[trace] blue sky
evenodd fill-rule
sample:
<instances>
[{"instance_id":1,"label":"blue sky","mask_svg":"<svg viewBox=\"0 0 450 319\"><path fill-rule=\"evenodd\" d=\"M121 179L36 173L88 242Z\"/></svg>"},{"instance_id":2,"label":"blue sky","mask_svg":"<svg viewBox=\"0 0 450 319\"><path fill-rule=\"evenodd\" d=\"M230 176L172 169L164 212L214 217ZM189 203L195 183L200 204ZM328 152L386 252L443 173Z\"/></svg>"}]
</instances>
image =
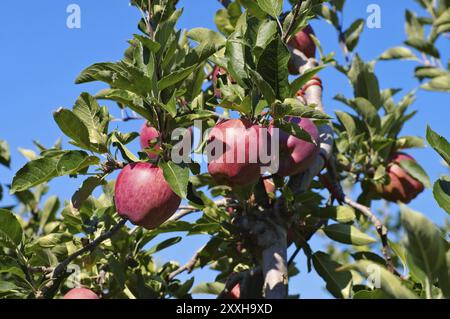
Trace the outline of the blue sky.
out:
<instances>
[{"instance_id":1,"label":"blue sky","mask_svg":"<svg viewBox=\"0 0 450 319\"><path fill-rule=\"evenodd\" d=\"M82 69L95 62L120 60L127 45L126 41L137 31L136 26L140 13L125 0L64 0L46 1L0 1L0 39L2 46L0 65L0 138L8 141L12 150L12 170L0 169L0 182L9 183L15 171L25 163L25 159L16 151L18 147L33 148L32 139L49 146L62 134L52 119L52 112L61 106L71 107L80 93L84 91L95 93L105 86L98 84L74 85L74 79ZM365 29L357 50L365 60L374 59L386 49L401 44L404 39L404 12L407 7L416 11L420 10L414 0L393 1L383 0L372 1L362 0L349 0L345 14L345 28L356 18L367 18L366 7L374 2L381 7L382 28L378 29ZM448 94L419 91L413 109L418 110L418 115L406 125L402 135L418 135L424 137L427 124L444 136L450 137L448 108L450 104ZM383 62L377 64L376 69L381 88L403 88L405 93L417 87L418 83L412 76L416 64L412 62ZM178 26L187 29L198 27L214 28L213 13L221 7L216 0L181 0L180 4L185 10ZM335 110L347 110L345 106L331 99L338 93L351 97L351 88L347 80L335 70L329 68L320 73L324 83L324 102L328 113L333 114ZM315 273L307 274L304 257L297 258L302 273L291 281L290 293L300 293L304 298L320 297L325 298L329 296L323 289L324 283ZM162 261L174 257L184 263L207 238L197 237L186 237L182 244L169 249L158 255ZM426 169L433 181L446 171L439 158L428 146L424 149L409 151ZM410 205L414 209L421 211L437 223L442 224L446 215L435 203L430 190L426 190L419 198ZM312 25L326 52L335 51L338 59L342 60L333 27L322 21L313 21ZM63 199L68 199L82 181L78 179L61 178L51 182L51 193L59 195ZM81 29L70 29L66 27L67 5L75 3L81 7ZM449 40L442 39L437 43L445 55L442 59L445 65L450 51ZM196 271L196 282L213 280L214 273L207 271ZM139 129L141 122L131 122L116 124L123 131ZM311 241L312 249L320 250L324 242L318 238ZM1 204L12 204L12 199L8 196ZM110 109L114 115L119 116L114 106ZM393 206L391 211L396 212L397 208ZM69 147L65 138L64 146Z\"/></svg>"}]
</instances>

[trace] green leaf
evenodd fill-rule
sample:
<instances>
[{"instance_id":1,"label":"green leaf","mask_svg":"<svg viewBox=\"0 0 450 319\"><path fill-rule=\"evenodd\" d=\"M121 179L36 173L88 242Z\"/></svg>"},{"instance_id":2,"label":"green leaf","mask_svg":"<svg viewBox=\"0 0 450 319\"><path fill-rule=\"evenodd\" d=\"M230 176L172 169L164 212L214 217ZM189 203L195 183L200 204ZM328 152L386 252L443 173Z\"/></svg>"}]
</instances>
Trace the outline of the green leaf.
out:
<instances>
[{"instance_id":1,"label":"green leaf","mask_svg":"<svg viewBox=\"0 0 450 319\"><path fill-rule=\"evenodd\" d=\"M104 183L104 179L98 176L91 176L86 179L73 195L71 199L73 207L77 209L81 207L82 203L90 196L95 188L103 184Z\"/></svg>"},{"instance_id":2,"label":"green leaf","mask_svg":"<svg viewBox=\"0 0 450 319\"><path fill-rule=\"evenodd\" d=\"M310 106L305 105L296 98L286 98L282 104L288 108L285 113L285 116L299 117L303 118L307 118L321 120L327 120L332 118L324 113Z\"/></svg>"},{"instance_id":3,"label":"green leaf","mask_svg":"<svg viewBox=\"0 0 450 319\"><path fill-rule=\"evenodd\" d=\"M433 194L436 200L440 207L450 214L450 177L446 176L444 176L437 180L434 185L433 190Z\"/></svg>"},{"instance_id":4,"label":"green leaf","mask_svg":"<svg viewBox=\"0 0 450 319\"><path fill-rule=\"evenodd\" d=\"M437 48L431 43L423 39L413 38L406 41L405 40L405 44L414 48L421 52L433 56L431 57L440 58L440 54Z\"/></svg>"},{"instance_id":5,"label":"green leaf","mask_svg":"<svg viewBox=\"0 0 450 319\"><path fill-rule=\"evenodd\" d=\"M7 247L14 248L20 245L22 241L23 233L22 227L16 216L10 211L5 209L0 209L0 241L2 245Z\"/></svg>"},{"instance_id":6,"label":"green leaf","mask_svg":"<svg viewBox=\"0 0 450 319\"><path fill-rule=\"evenodd\" d=\"M339 222L340 223L347 223L353 221L356 217L356 215L354 209L350 207L346 206L336 206L332 207L328 207L322 208L318 210L318 216L322 218L329 218Z\"/></svg>"},{"instance_id":7,"label":"green leaf","mask_svg":"<svg viewBox=\"0 0 450 319\"><path fill-rule=\"evenodd\" d=\"M267 20L260 24L258 31L256 40L255 47L261 49L265 49L269 43L274 40L273 39L277 33L277 25L275 21L271 20Z\"/></svg>"},{"instance_id":8,"label":"green leaf","mask_svg":"<svg viewBox=\"0 0 450 319\"><path fill-rule=\"evenodd\" d=\"M401 205L401 222L405 229L407 234L407 238L406 249L411 256L414 263L424 272L431 282L433 282L437 273L445 259L445 244L438 228L428 219L419 213L409 209L406 205Z\"/></svg>"},{"instance_id":9,"label":"green leaf","mask_svg":"<svg viewBox=\"0 0 450 319\"><path fill-rule=\"evenodd\" d=\"M162 241L164 242L159 243L148 250L146 251L146 255L151 255L157 252L169 247L178 243L182 240L182 237L175 237Z\"/></svg>"},{"instance_id":10,"label":"green leaf","mask_svg":"<svg viewBox=\"0 0 450 319\"><path fill-rule=\"evenodd\" d=\"M9 167L10 165L10 159L11 161L9 147L6 141L4 140L0 140L0 164L5 165L3 166Z\"/></svg>"},{"instance_id":11,"label":"green leaf","mask_svg":"<svg viewBox=\"0 0 450 319\"><path fill-rule=\"evenodd\" d=\"M402 149L417 148L421 148L425 147L425 144L423 139L419 137L415 136L402 136L404 137L399 137L396 142L396 149Z\"/></svg>"},{"instance_id":12,"label":"green leaf","mask_svg":"<svg viewBox=\"0 0 450 319\"><path fill-rule=\"evenodd\" d=\"M408 60L412 60L417 61L418 59L414 53L409 49L404 47L398 46L400 47L394 47L389 49L380 55L379 60L392 60L397 59Z\"/></svg>"},{"instance_id":13,"label":"green leaf","mask_svg":"<svg viewBox=\"0 0 450 319\"><path fill-rule=\"evenodd\" d=\"M187 33L187 36L191 39L199 43L205 42L211 43L217 46L224 46L226 43L226 38L222 35L212 30L205 28L192 28L194 29L190 29Z\"/></svg>"},{"instance_id":14,"label":"green leaf","mask_svg":"<svg viewBox=\"0 0 450 319\"><path fill-rule=\"evenodd\" d=\"M218 282L207 282L205 283L201 283L194 287L191 292L194 294L207 294L218 295L224 290L225 286L225 284Z\"/></svg>"},{"instance_id":15,"label":"green leaf","mask_svg":"<svg viewBox=\"0 0 450 319\"><path fill-rule=\"evenodd\" d=\"M283 4L283 0L258 0L257 2L260 8L274 18L278 18L282 11Z\"/></svg>"},{"instance_id":16,"label":"green leaf","mask_svg":"<svg viewBox=\"0 0 450 319\"><path fill-rule=\"evenodd\" d=\"M353 299L390 299L392 298L380 289L375 289L373 290L360 290L353 295Z\"/></svg>"},{"instance_id":17,"label":"green leaf","mask_svg":"<svg viewBox=\"0 0 450 319\"><path fill-rule=\"evenodd\" d=\"M443 262L441 267L438 272L438 279L439 287L443 293L444 297L448 299L450 298L450 250L447 250L445 257L445 262Z\"/></svg>"},{"instance_id":18,"label":"green leaf","mask_svg":"<svg viewBox=\"0 0 450 319\"><path fill-rule=\"evenodd\" d=\"M301 127L296 123L294 123L280 119L279 118L276 122L275 126L287 133L287 134L295 136L295 137L313 144L315 143L310 134Z\"/></svg>"},{"instance_id":19,"label":"green leaf","mask_svg":"<svg viewBox=\"0 0 450 319\"><path fill-rule=\"evenodd\" d=\"M257 71L262 77L272 88L277 98L283 100L290 96L290 88L288 79L289 73L287 68L290 57L289 51L285 44L282 42L280 38L275 38L264 50L261 55L258 62Z\"/></svg>"},{"instance_id":20,"label":"green leaf","mask_svg":"<svg viewBox=\"0 0 450 319\"><path fill-rule=\"evenodd\" d=\"M351 67L348 73L348 76L351 82L354 89L354 93L356 97L360 97L364 98L368 100L378 109L381 105L381 99L379 85L378 80L369 64L365 64L363 60L357 54L354 59Z\"/></svg>"},{"instance_id":21,"label":"green leaf","mask_svg":"<svg viewBox=\"0 0 450 319\"><path fill-rule=\"evenodd\" d=\"M140 35L134 34L134 38L141 42L143 46L153 53L157 53L159 50L161 46L159 43L154 41L148 37L145 37Z\"/></svg>"},{"instance_id":22,"label":"green leaf","mask_svg":"<svg viewBox=\"0 0 450 319\"><path fill-rule=\"evenodd\" d=\"M124 105L128 107L132 110L146 119L149 120L152 118L152 113L148 109L144 107L144 103L142 98L138 95L132 92L126 90L120 89L106 89L97 93L95 97L99 99L111 100Z\"/></svg>"},{"instance_id":23,"label":"green leaf","mask_svg":"<svg viewBox=\"0 0 450 319\"><path fill-rule=\"evenodd\" d=\"M326 67L325 65L320 65L307 70L293 81L290 85L291 94L294 95L309 81L320 71Z\"/></svg>"},{"instance_id":24,"label":"green leaf","mask_svg":"<svg viewBox=\"0 0 450 319\"><path fill-rule=\"evenodd\" d=\"M55 120L59 127L65 135L72 139L80 148L91 150L91 148L88 129L78 116L68 109L61 108L54 112L53 115Z\"/></svg>"},{"instance_id":25,"label":"green leaf","mask_svg":"<svg viewBox=\"0 0 450 319\"><path fill-rule=\"evenodd\" d=\"M174 192L183 199L186 199L187 195L189 180L189 167L183 167L170 161L161 164L161 169L162 167L164 177Z\"/></svg>"},{"instance_id":26,"label":"green leaf","mask_svg":"<svg viewBox=\"0 0 450 319\"><path fill-rule=\"evenodd\" d=\"M91 165L97 165L100 161L98 157L94 156L89 156L86 152L82 151L68 151L60 158L57 164L56 170L58 175L62 176L65 175L70 175L75 174L88 167Z\"/></svg>"},{"instance_id":27,"label":"green leaf","mask_svg":"<svg viewBox=\"0 0 450 319\"><path fill-rule=\"evenodd\" d=\"M366 277L369 277L378 281L378 279L380 284L379 288L393 298L404 299L417 299L418 297L410 290L404 286L403 286L400 278L396 276L380 265L368 260L360 260L356 262L356 263L342 267L341 270L355 270L357 271Z\"/></svg>"},{"instance_id":28,"label":"green leaf","mask_svg":"<svg viewBox=\"0 0 450 319\"><path fill-rule=\"evenodd\" d=\"M24 165L16 174L13 179L11 190L11 194L18 192L23 191L40 184L48 181L57 176L56 168L59 158L57 157L45 157L35 160L31 161Z\"/></svg>"},{"instance_id":29,"label":"green leaf","mask_svg":"<svg viewBox=\"0 0 450 319\"><path fill-rule=\"evenodd\" d=\"M269 84L269 83L265 81L259 73L255 71L250 69L249 71L251 76L255 82L258 88L261 92L264 98L270 106L276 99L275 93L273 89Z\"/></svg>"},{"instance_id":30,"label":"green leaf","mask_svg":"<svg viewBox=\"0 0 450 319\"><path fill-rule=\"evenodd\" d=\"M423 79L430 78L435 78L441 76L445 76L447 75L447 71L437 67L425 66L420 66L415 68L415 75L421 82Z\"/></svg>"},{"instance_id":31,"label":"green leaf","mask_svg":"<svg viewBox=\"0 0 450 319\"><path fill-rule=\"evenodd\" d=\"M161 91L180 82L184 80L190 75L191 75L194 70L194 69L198 66L194 65L192 66L178 70L168 75L167 75L160 80L158 82L158 87Z\"/></svg>"},{"instance_id":32,"label":"green leaf","mask_svg":"<svg viewBox=\"0 0 450 319\"><path fill-rule=\"evenodd\" d=\"M24 281L26 281L26 278L24 273L19 263L13 258L5 255L6 256L0 256L0 274L10 274L14 275L18 277Z\"/></svg>"},{"instance_id":33,"label":"green leaf","mask_svg":"<svg viewBox=\"0 0 450 319\"><path fill-rule=\"evenodd\" d=\"M365 22L363 19L356 19L351 25L344 33L344 36L346 45L350 52L353 51L357 44L359 40L359 38L364 28Z\"/></svg>"},{"instance_id":34,"label":"green leaf","mask_svg":"<svg viewBox=\"0 0 450 319\"><path fill-rule=\"evenodd\" d=\"M327 226L323 229L325 233L329 238L341 243L348 244L357 245L355 246L366 245L371 244L376 242L376 240L353 226L345 224L334 224Z\"/></svg>"},{"instance_id":35,"label":"green leaf","mask_svg":"<svg viewBox=\"0 0 450 319\"><path fill-rule=\"evenodd\" d=\"M349 114L345 112L337 111L336 112L338 119L344 127L350 139L355 137L356 136L358 132L357 130L357 126L354 118Z\"/></svg>"},{"instance_id":36,"label":"green leaf","mask_svg":"<svg viewBox=\"0 0 450 319\"><path fill-rule=\"evenodd\" d=\"M421 88L431 91L448 92L450 92L450 75L446 74L448 75L445 75L434 78L430 81L422 85Z\"/></svg>"},{"instance_id":37,"label":"green leaf","mask_svg":"<svg viewBox=\"0 0 450 319\"><path fill-rule=\"evenodd\" d=\"M404 160L403 160L398 162L401 167L407 171L409 175L421 182L425 187L430 188L431 186L430 178L424 170L418 163L412 161Z\"/></svg>"},{"instance_id":38,"label":"green leaf","mask_svg":"<svg viewBox=\"0 0 450 319\"><path fill-rule=\"evenodd\" d=\"M381 120L378 114L376 107L368 100L361 97L359 97L354 100L353 107L357 112L365 121L372 135L375 135L381 128Z\"/></svg>"},{"instance_id":39,"label":"green leaf","mask_svg":"<svg viewBox=\"0 0 450 319\"><path fill-rule=\"evenodd\" d=\"M352 277L351 273L347 271L341 272L335 271L342 266L338 263L331 259L329 255L321 251L315 252L312 257L312 261L315 269L319 275L323 278L326 283L326 288L334 297L339 298L348 298L350 295L352 281Z\"/></svg>"},{"instance_id":40,"label":"green leaf","mask_svg":"<svg viewBox=\"0 0 450 319\"><path fill-rule=\"evenodd\" d=\"M117 135L117 132L113 132L112 136L111 137L111 141L112 145L118 148L121 153L123 158L129 162L131 163L134 162L139 162L139 159L124 145L123 144L120 139Z\"/></svg>"}]
</instances>

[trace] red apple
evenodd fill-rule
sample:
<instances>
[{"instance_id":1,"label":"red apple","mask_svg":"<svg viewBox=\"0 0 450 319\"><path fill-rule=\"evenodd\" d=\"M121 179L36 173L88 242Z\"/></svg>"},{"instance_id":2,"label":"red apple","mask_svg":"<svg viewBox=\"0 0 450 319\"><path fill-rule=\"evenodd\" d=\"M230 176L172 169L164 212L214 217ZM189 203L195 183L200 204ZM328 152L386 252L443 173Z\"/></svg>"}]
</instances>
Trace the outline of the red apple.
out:
<instances>
[{"instance_id":1,"label":"red apple","mask_svg":"<svg viewBox=\"0 0 450 319\"><path fill-rule=\"evenodd\" d=\"M211 147L208 153L208 170L211 175L219 184L223 184L231 186L245 186L256 182L260 176L260 166L258 153L259 151L259 137L261 133L261 127L253 124L249 121L244 119L232 119L219 122L211 131L208 138L208 146Z\"/></svg>"},{"instance_id":2,"label":"red apple","mask_svg":"<svg viewBox=\"0 0 450 319\"><path fill-rule=\"evenodd\" d=\"M399 165L399 161L410 161L415 162L415 159L407 154L403 153L395 153L388 164L387 172L390 178L390 182L386 185L377 185L376 192L384 199L394 202L399 201L407 204L408 203L424 190L424 185L419 181L414 178L405 170Z\"/></svg>"},{"instance_id":3,"label":"red apple","mask_svg":"<svg viewBox=\"0 0 450 319\"><path fill-rule=\"evenodd\" d=\"M312 139L317 143L315 144L302 140L285 132L280 129L279 132L279 168L276 173L280 176L288 176L304 172L309 167L320 152L319 141L319 133L317 128L311 120L304 118L288 118L287 120L298 125L311 135ZM271 125L268 132L273 133L274 126ZM278 154L273 154L271 155L275 156Z\"/></svg>"},{"instance_id":4,"label":"red apple","mask_svg":"<svg viewBox=\"0 0 450 319\"><path fill-rule=\"evenodd\" d=\"M238 282L232 289L227 296L231 299L240 299L240 285Z\"/></svg>"},{"instance_id":5,"label":"red apple","mask_svg":"<svg viewBox=\"0 0 450 319\"><path fill-rule=\"evenodd\" d=\"M117 212L122 216L128 219L134 224L141 226L147 229L154 229L160 225L174 214L180 205L181 200L179 196L173 192L169 185L164 178L162 169L152 164L139 162L126 165L119 174L115 187L115 201Z\"/></svg>"},{"instance_id":6,"label":"red apple","mask_svg":"<svg viewBox=\"0 0 450 319\"><path fill-rule=\"evenodd\" d=\"M147 148L149 148L151 143L153 142L154 144L154 140L159 139L160 133L154 127L150 126L148 122L145 122L141 129L140 134L140 145L142 149ZM155 159L159 156L157 154L150 152L148 152L149 158L151 159ZM157 144L157 145L151 144L154 145L154 150L158 150L160 149L159 140Z\"/></svg>"},{"instance_id":7,"label":"red apple","mask_svg":"<svg viewBox=\"0 0 450 319\"><path fill-rule=\"evenodd\" d=\"M221 93L219 83L217 79L222 78L223 83L224 81L225 77L228 82L233 84L236 83L233 79L227 72L224 68L221 67L216 65L213 70L212 77L213 86L214 90L214 95L217 99L221 99L222 95Z\"/></svg>"},{"instance_id":8,"label":"red apple","mask_svg":"<svg viewBox=\"0 0 450 319\"><path fill-rule=\"evenodd\" d=\"M310 25L309 25L299 32L289 41L288 45L300 51L308 58L315 57L316 47L314 42L310 34L314 35L314 31ZM294 75L299 74L298 68L296 67L291 59L288 66L290 73Z\"/></svg>"},{"instance_id":9,"label":"red apple","mask_svg":"<svg viewBox=\"0 0 450 319\"><path fill-rule=\"evenodd\" d=\"M64 295L63 299L99 299L99 298L92 290L85 288L79 287L81 288L74 288L69 291Z\"/></svg>"}]
</instances>

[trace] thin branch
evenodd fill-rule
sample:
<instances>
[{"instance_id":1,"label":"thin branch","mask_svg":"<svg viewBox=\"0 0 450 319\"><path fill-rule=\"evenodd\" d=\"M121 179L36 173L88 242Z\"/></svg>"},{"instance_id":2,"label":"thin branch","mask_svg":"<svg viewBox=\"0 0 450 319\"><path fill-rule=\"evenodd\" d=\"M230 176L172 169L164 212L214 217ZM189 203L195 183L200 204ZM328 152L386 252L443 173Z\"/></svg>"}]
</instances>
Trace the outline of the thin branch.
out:
<instances>
[{"instance_id":1,"label":"thin branch","mask_svg":"<svg viewBox=\"0 0 450 319\"><path fill-rule=\"evenodd\" d=\"M52 280L46 285L41 293L43 294L47 291L53 287L55 280L62 276L66 270L68 265L77 258L87 252L91 252L99 245L104 241L112 237L127 221L127 219L121 219L115 226L108 231L104 233L97 238L93 241L74 253L68 256L66 259L56 266L52 273L51 278Z\"/></svg>"},{"instance_id":2,"label":"thin branch","mask_svg":"<svg viewBox=\"0 0 450 319\"><path fill-rule=\"evenodd\" d=\"M202 246L201 248L196 251L196 252L187 263L177 269L169 274L168 279L168 281L170 281L174 279L177 276L185 271L188 271L186 272L191 273L193 270L199 258L199 256L201 252L205 246Z\"/></svg>"},{"instance_id":3,"label":"thin branch","mask_svg":"<svg viewBox=\"0 0 450 319\"><path fill-rule=\"evenodd\" d=\"M287 29L283 37L283 42L287 43L289 39L289 35L291 32L295 24L295 22L299 15L300 11L300 5L301 1L299 1L295 6L293 10L293 16Z\"/></svg>"},{"instance_id":4,"label":"thin branch","mask_svg":"<svg viewBox=\"0 0 450 319\"><path fill-rule=\"evenodd\" d=\"M327 187L332 187L329 190L333 195L340 203L344 203L349 206L359 211L370 220L370 221L375 227L380 238L382 245L382 249L383 255L385 259L388 270L395 274L395 268L392 263L391 254L388 239L388 230L384 225L378 218L371 210L370 208L355 201L345 194L342 188L342 186L339 182L337 176L334 158L329 162L328 169L328 174L331 179L331 184Z\"/></svg>"},{"instance_id":5,"label":"thin branch","mask_svg":"<svg viewBox=\"0 0 450 319\"><path fill-rule=\"evenodd\" d=\"M168 220L172 221L176 221L179 220L184 217L193 213L203 211L201 210L203 209L192 206L181 206L176 214L175 214ZM230 199L225 198L220 200L215 201L215 205L219 207L222 207L233 206L232 201L231 203Z\"/></svg>"}]
</instances>

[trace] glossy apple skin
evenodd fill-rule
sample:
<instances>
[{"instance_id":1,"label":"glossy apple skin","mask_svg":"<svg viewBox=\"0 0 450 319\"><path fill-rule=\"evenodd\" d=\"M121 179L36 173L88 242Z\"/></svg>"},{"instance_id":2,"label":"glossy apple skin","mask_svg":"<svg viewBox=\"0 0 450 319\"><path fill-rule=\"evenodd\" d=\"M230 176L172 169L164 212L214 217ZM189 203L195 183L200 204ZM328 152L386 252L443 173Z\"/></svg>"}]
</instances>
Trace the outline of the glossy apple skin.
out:
<instances>
[{"instance_id":1,"label":"glossy apple skin","mask_svg":"<svg viewBox=\"0 0 450 319\"><path fill-rule=\"evenodd\" d=\"M288 44L293 48L297 49L303 53L306 57L310 58L315 57L316 53L316 47L314 42L310 34L314 35L314 31L310 25L309 25L299 32L293 37L291 39ZM294 75L299 74L299 70L295 66L291 58L288 66L290 74Z\"/></svg>"},{"instance_id":2,"label":"glossy apple skin","mask_svg":"<svg viewBox=\"0 0 450 319\"><path fill-rule=\"evenodd\" d=\"M250 163L250 156L249 151L251 148L252 143L258 143L260 131L260 127L244 119L232 119L219 122L211 131L208 138L208 143L215 141L215 143L222 142L223 154L215 158L211 156L216 154L208 154L208 171L217 183L236 187L249 185L256 182L260 176L260 169L261 165L258 160L254 163ZM245 147L245 155L243 163L239 163L237 153L242 152ZM260 146L256 146L256 151Z\"/></svg>"},{"instance_id":3,"label":"glossy apple skin","mask_svg":"<svg viewBox=\"0 0 450 319\"><path fill-rule=\"evenodd\" d=\"M213 70L212 77L213 86L214 90L214 95L217 99L221 99L222 97L219 84L218 81L219 77L224 76L226 75L227 81L232 84L236 83L233 79L227 72L224 68L221 67L216 65Z\"/></svg>"},{"instance_id":4,"label":"glossy apple skin","mask_svg":"<svg viewBox=\"0 0 450 319\"><path fill-rule=\"evenodd\" d=\"M133 224L141 226L147 229L154 229L160 225L174 214L180 205L181 200L179 196L174 193L164 178L162 169L150 163L133 163L125 166L120 173L116 182L115 189L115 203L117 211L121 216L130 220Z\"/></svg>"},{"instance_id":5,"label":"glossy apple skin","mask_svg":"<svg viewBox=\"0 0 450 319\"><path fill-rule=\"evenodd\" d=\"M140 131L140 138L139 136L140 144L141 148L144 149L149 147L151 141L159 138L160 134L155 128L151 126L146 122L147 123L144 123ZM148 151L149 158L152 159L156 159L159 155L149 152ZM157 150L161 149L159 145L156 145L153 147Z\"/></svg>"},{"instance_id":6,"label":"glossy apple skin","mask_svg":"<svg viewBox=\"0 0 450 319\"><path fill-rule=\"evenodd\" d=\"M415 159L409 155L404 153L397 153L390 159L390 163L387 169L387 172L390 178L390 182L386 185L377 185L376 192L381 195L381 197L389 201L395 202L399 201L406 204L410 202L420 194L424 189L424 185L420 182L409 175L407 171L402 168L399 163L401 161L410 161L415 162Z\"/></svg>"},{"instance_id":7,"label":"glossy apple skin","mask_svg":"<svg viewBox=\"0 0 450 319\"><path fill-rule=\"evenodd\" d=\"M317 144L310 143L295 137L279 129L279 168L277 174L280 176L291 176L305 171L309 167L320 152L319 141L319 132L316 126L311 120L304 118L288 118L287 120L291 122L296 123L312 136L311 137ZM272 124L268 131L272 134L274 127Z\"/></svg>"},{"instance_id":8,"label":"glossy apple skin","mask_svg":"<svg viewBox=\"0 0 450 319\"><path fill-rule=\"evenodd\" d=\"M74 288L69 291L64 295L63 299L99 299L99 298L92 290L85 288L79 287L81 288Z\"/></svg>"}]
</instances>

